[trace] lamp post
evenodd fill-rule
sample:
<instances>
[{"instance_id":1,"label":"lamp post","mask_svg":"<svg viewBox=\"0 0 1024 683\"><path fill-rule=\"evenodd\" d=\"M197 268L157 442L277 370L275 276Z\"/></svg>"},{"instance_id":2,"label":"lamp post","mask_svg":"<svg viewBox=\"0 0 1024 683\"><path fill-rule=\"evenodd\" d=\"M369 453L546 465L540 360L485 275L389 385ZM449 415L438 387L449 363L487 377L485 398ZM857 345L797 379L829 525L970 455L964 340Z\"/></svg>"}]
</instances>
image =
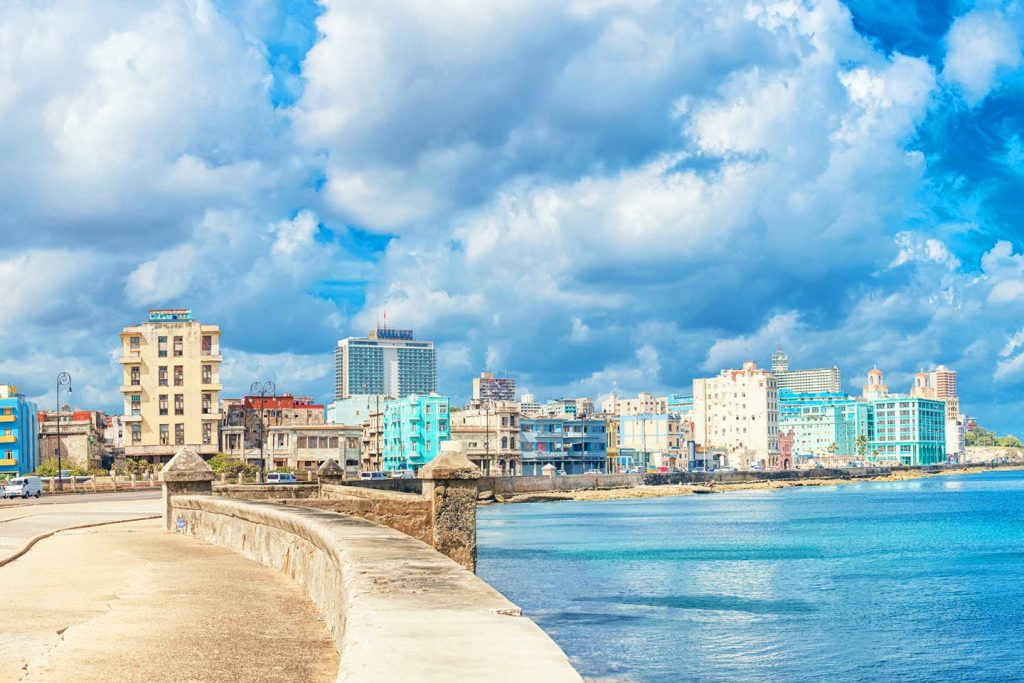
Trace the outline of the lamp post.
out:
<instances>
[{"instance_id":1,"label":"lamp post","mask_svg":"<svg viewBox=\"0 0 1024 683\"><path fill-rule=\"evenodd\" d=\"M59 395L62 386L67 387L68 394L72 393L71 378L70 374L62 371L58 374L56 382L56 396L57 410L56 414L57 422L57 443L56 448L58 464L57 478L58 484L58 490L63 491L62 469L61 446L61 433L60 429L61 423L61 407Z\"/></svg>"},{"instance_id":2,"label":"lamp post","mask_svg":"<svg viewBox=\"0 0 1024 683\"><path fill-rule=\"evenodd\" d=\"M272 381L260 382L252 382L250 389L250 395L253 396L259 395L261 399L260 404L260 421L259 421L261 473L266 475L266 466L264 456L265 426L264 421L265 398L268 394L272 396L276 395L276 386Z\"/></svg>"}]
</instances>

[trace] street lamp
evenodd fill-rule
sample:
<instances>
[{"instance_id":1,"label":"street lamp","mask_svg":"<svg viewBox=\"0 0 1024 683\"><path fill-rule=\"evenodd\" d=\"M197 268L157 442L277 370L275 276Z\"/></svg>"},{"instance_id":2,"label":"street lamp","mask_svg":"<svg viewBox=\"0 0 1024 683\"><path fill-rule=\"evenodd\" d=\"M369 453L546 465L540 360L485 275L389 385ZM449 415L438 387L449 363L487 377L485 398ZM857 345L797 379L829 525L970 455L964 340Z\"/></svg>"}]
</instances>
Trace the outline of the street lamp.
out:
<instances>
[{"instance_id":1,"label":"street lamp","mask_svg":"<svg viewBox=\"0 0 1024 683\"><path fill-rule=\"evenodd\" d=\"M250 389L250 395L253 396L259 395L261 397L260 406L260 449L261 471L265 476L266 470L264 455L265 427L264 420L265 399L268 394L272 396L276 395L276 386L272 381L260 382L252 382Z\"/></svg>"},{"instance_id":2,"label":"street lamp","mask_svg":"<svg viewBox=\"0 0 1024 683\"><path fill-rule=\"evenodd\" d=\"M60 430L61 420L61 407L59 395L62 386L67 387L67 392L72 394L71 378L70 374L62 371L58 374L56 383L57 423L57 446L56 446L58 465L57 477L58 485L58 490L63 491L62 470L61 445L61 434Z\"/></svg>"}]
</instances>

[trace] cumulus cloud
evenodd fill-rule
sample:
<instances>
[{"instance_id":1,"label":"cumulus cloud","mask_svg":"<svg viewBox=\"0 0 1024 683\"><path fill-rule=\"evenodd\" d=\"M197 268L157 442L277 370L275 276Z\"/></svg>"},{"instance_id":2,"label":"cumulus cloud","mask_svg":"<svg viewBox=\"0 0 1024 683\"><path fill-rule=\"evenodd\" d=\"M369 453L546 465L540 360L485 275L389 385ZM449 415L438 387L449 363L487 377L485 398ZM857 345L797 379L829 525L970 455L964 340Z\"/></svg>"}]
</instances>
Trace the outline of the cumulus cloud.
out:
<instances>
[{"instance_id":1,"label":"cumulus cloud","mask_svg":"<svg viewBox=\"0 0 1024 683\"><path fill-rule=\"evenodd\" d=\"M1011 17L998 10L976 10L966 14L955 21L947 37L948 47L943 74L947 80L961 87L968 102L974 104L984 98L995 86L999 72L1016 69L1021 63L1020 26L1015 27Z\"/></svg>"}]
</instances>

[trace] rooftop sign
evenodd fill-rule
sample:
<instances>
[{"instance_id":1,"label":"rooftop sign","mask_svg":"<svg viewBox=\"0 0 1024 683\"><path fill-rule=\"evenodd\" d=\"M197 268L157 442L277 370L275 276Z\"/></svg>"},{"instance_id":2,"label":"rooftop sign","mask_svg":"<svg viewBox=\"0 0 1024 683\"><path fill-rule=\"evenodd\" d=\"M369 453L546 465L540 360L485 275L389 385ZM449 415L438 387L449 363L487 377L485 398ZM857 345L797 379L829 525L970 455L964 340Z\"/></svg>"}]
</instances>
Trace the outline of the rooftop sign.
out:
<instances>
[{"instance_id":1,"label":"rooftop sign","mask_svg":"<svg viewBox=\"0 0 1024 683\"><path fill-rule=\"evenodd\" d=\"M154 309L149 311L148 321L153 322L163 322L186 321L192 320L192 311L189 309Z\"/></svg>"},{"instance_id":2,"label":"rooftop sign","mask_svg":"<svg viewBox=\"0 0 1024 683\"><path fill-rule=\"evenodd\" d=\"M375 331L375 338L378 339L405 340L413 340L413 331L400 329L380 328L378 327Z\"/></svg>"}]
</instances>

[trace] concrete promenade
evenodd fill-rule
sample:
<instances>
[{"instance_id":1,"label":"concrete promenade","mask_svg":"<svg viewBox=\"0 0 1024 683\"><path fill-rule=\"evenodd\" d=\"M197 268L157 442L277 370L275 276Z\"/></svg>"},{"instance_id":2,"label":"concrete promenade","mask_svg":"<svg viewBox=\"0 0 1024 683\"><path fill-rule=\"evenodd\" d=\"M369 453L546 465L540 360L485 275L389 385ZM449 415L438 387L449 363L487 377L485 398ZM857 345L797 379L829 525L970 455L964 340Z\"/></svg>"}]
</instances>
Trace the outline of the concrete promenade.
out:
<instances>
[{"instance_id":1,"label":"concrete promenade","mask_svg":"<svg viewBox=\"0 0 1024 683\"><path fill-rule=\"evenodd\" d=\"M0 562L33 538L45 536L19 557L0 566L0 585L4 585L4 617L0 621L0 681L334 681L338 670L337 650L315 607L297 586L280 572L257 565L230 551L198 542L194 538L166 532L159 519L160 498L137 500L96 500L100 496L88 496L94 502L8 506L0 509ZM144 521L115 523L54 533L57 529L143 517L154 517Z\"/></svg>"}]
</instances>

